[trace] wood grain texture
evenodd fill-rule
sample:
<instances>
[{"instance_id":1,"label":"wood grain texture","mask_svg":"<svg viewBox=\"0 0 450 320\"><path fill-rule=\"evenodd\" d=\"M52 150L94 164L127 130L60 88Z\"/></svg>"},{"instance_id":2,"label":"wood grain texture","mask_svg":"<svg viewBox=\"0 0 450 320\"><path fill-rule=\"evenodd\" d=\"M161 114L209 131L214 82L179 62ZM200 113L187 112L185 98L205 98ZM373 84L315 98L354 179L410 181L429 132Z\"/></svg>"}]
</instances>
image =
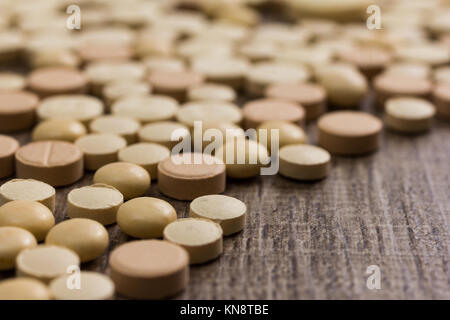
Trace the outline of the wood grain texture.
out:
<instances>
[{"instance_id":1,"label":"wood grain texture","mask_svg":"<svg viewBox=\"0 0 450 320\"><path fill-rule=\"evenodd\" d=\"M384 131L382 139L382 146L378 153L362 157L333 157L330 175L324 180L314 183L302 183L277 176L264 176L242 181L229 180L225 194L239 198L248 205L249 213L244 232L224 239L224 254L212 263L192 267L189 287L176 299L450 299L450 274L449 267L450 227L449 223L450 209L450 123L436 121L432 133L416 136L404 136ZM130 238L123 234L118 226L108 227L111 242L107 252L101 257L81 268L106 272L109 252ZM92 183L92 174L88 174L75 185L57 190L56 222L67 219L66 197L69 190ZM176 209L179 217L188 217L189 203L166 198L159 193L157 183L153 183L147 195L168 200ZM381 268L381 290L369 290L366 286L366 267L375 264ZM310 142L316 143L316 125L311 123L307 128ZM23 145L29 140L29 133L15 135ZM10 272L0 274L0 278L11 276Z\"/></svg>"}]
</instances>

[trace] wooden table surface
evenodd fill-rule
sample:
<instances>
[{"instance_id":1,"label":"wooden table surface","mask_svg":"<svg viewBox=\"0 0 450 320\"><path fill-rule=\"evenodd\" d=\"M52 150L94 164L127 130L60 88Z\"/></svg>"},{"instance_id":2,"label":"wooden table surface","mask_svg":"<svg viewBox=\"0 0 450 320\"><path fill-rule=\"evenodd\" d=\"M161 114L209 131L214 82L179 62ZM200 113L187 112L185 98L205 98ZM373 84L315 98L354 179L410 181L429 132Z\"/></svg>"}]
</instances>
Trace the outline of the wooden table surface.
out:
<instances>
[{"instance_id":1,"label":"wooden table surface","mask_svg":"<svg viewBox=\"0 0 450 320\"><path fill-rule=\"evenodd\" d=\"M184 299L450 299L450 268L449 264L450 234L450 123L436 120L432 132L417 136L403 136L384 131L381 149L372 155L361 157L333 157L329 178L313 183L302 183L277 176L264 176L242 181L228 180L225 194L239 198L247 204L249 213L245 228L241 233L225 238L223 255L213 262L191 267L191 276L188 288L175 298ZM109 252L129 239L116 224L108 227L111 243L105 255L85 265L81 268L103 272L107 269ZM66 197L69 190L92 183L92 174L87 174L82 180L70 187L57 189L56 221L67 219ZM188 217L188 202L176 201L161 195L155 181L147 195L168 200L176 209L179 217ZM366 270L369 265L378 265L381 273L381 290L368 290ZM310 141L316 143L316 125L312 124L306 126ZM29 133L13 135L23 144L29 141ZM11 272L2 272L0 278L12 276Z\"/></svg>"}]
</instances>

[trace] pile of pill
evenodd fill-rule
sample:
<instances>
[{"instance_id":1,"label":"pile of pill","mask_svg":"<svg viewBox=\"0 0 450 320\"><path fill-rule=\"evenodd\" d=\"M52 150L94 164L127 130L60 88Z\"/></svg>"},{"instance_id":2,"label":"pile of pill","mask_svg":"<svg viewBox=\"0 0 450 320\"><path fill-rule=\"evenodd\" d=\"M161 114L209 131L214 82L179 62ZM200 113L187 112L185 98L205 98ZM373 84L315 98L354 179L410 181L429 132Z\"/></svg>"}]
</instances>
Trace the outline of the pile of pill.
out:
<instances>
[{"instance_id":1,"label":"pile of pill","mask_svg":"<svg viewBox=\"0 0 450 320\"><path fill-rule=\"evenodd\" d=\"M16 276L0 281L0 299L113 299L117 294L131 298L152 299L169 298L181 292L189 284L189 268L221 257L225 237L241 232L253 214L241 200L226 195L227 178L239 180L258 176L275 162L280 168L275 172L286 178L301 181L316 181L326 178L332 167L332 156L357 156L370 154L379 149L383 127L404 136L431 131L435 115L441 122L450 119L450 5L448 1L412 2L403 0L381 1L382 28L370 28L366 10L372 3L367 0L184 0L74 1L80 12L65 13L69 1L36 0L32 2L0 0L0 180L0 272L15 270ZM181 218L169 201L148 196L149 187L154 184L167 199L188 201L189 217ZM84 270L82 264L106 254L110 255L106 274ZM130 238L109 253L110 241L108 230L116 226ZM55 201L57 193L67 203L67 216L63 222L55 222ZM374 94L375 105L371 113L359 110L368 94ZM92 185L72 185L86 175L92 176ZM317 137L308 137L304 129L306 124L316 127ZM78 277L80 288L70 287L72 277ZM68 193L59 193L57 188L71 186Z\"/></svg>"}]
</instances>

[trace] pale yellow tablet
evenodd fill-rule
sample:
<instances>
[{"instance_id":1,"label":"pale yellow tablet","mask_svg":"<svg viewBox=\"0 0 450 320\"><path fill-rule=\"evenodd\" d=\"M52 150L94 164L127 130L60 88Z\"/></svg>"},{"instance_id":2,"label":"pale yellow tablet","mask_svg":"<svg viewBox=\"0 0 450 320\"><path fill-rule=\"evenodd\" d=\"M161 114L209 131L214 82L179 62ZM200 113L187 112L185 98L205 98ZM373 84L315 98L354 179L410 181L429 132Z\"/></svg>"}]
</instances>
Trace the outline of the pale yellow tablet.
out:
<instances>
[{"instance_id":1,"label":"pale yellow tablet","mask_svg":"<svg viewBox=\"0 0 450 320\"><path fill-rule=\"evenodd\" d=\"M134 118L142 123L146 123L173 119L178 110L178 102L174 99L166 96L158 95L151 96L131 96L120 99L112 105L112 113L117 116L124 116Z\"/></svg>"},{"instance_id":2,"label":"pale yellow tablet","mask_svg":"<svg viewBox=\"0 0 450 320\"><path fill-rule=\"evenodd\" d=\"M272 140L272 136L275 140L278 135L278 147L280 148L286 145L295 144L306 143L307 138L304 130L299 126L293 123L285 121L280 121L274 120L263 122L257 129L258 141L267 147L268 150L271 154Z\"/></svg>"},{"instance_id":3,"label":"pale yellow tablet","mask_svg":"<svg viewBox=\"0 0 450 320\"><path fill-rule=\"evenodd\" d=\"M94 62L88 65L86 69L86 75L88 76L92 92L97 96L101 96L105 85L109 82L120 80L140 80L144 78L146 72L143 64L137 62L125 61L101 61L97 62Z\"/></svg>"},{"instance_id":4,"label":"pale yellow tablet","mask_svg":"<svg viewBox=\"0 0 450 320\"><path fill-rule=\"evenodd\" d=\"M167 147L154 143L138 143L129 146L119 151L118 157L119 161L137 164L141 166L148 171L152 179L157 179L157 167L160 162L169 157L170 151Z\"/></svg>"},{"instance_id":5,"label":"pale yellow tablet","mask_svg":"<svg viewBox=\"0 0 450 320\"><path fill-rule=\"evenodd\" d=\"M257 96L262 96L266 88L270 85L280 83L294 83L303 82L309 79L310 73L306 67L300 65L277 62L263 62L255 64L248 70L246 79L247 91L250 95Z\"/></svg>"},{"instance_id":6,"label":"pale yellow tablet","mask_svg":"<svg viewBox=\"0 0 450 320\"><path fill-rule=\"evenodd\" d=\"M148 72L161 71L165 71L178 72L186 70L185 62L181 59L173 57L157 56L151 56L151 57L144 59L143 62Z\"/></svg>"},{"instance_id":7,"label":"pale yellow tablet","mask_svg":"<svg viewBox=\"0 0 450 320\"><path fill-rule=\"evenodd\" d=\"M113 281L107 276L100 273L89 271L82 271L76 276L80 277L76 281L71 279L74 277L70 275L63 275L51 281L48 287L53 298L57 300L106 300L113 299L115 287Z\"/></svg>"},{"instance_id":8,"label":"pale yellow tablet","mask_svg":"<svg viewBox=\"0 0 450 320\"><path fill-rule=\"evenodd\" d=\"M432 122L432 120L436 112L435 106L426 100L424 99L409 97L400 97L396 98L392 98L387 101L385 105L385 122L388 128L397 131L407 133L416 133L425 131L430 129Z\"/></svg>"},{"instance_id":9,"label":"pale yellow tablet","mask_svg":"<svg viewBox=\"0 0 450 320\"><path fill-rule=\"evenodd\" d=\"M95 184L90 186L74 189L70 191L67 197L68 211L68 216L71 218L85 218L94 220L104 225L112 224L116 222L116 215L119 208L123 203L123 195L118 190L111 186L104 184Z\"/></svg>"},{"instance_id":10,"label":"pale yellow tablet","mask_svg":"<svg viewBox=\"0 0 450 320\"><path fill-rule=\"evenodd\" d=\"M94 220L83 218L76 218L64 221L58 224L50 230L44 242L48 245L54 245L68 248L77 253L80 258L81 262L84 262L92 260L100 256L105 251L109 244L109 236L107 231L103 225Z\"/></svg>"},{"instance_id":11,"label":"pale yellow tablet","mask_svg":"<svg viewBox=\"0 0 450 320\"><path fill-rule=\"evenodd\" d=\"M192 69L201 74L209 81L223 84L231 86L234 88L240 88L242 85L246 74L250 66L247 60L242 58L222 57L218 57L200 56L192 61Z\"/></svg>"},{"instance_id":12,"label":"pale yellow tablet","mask_svg":"<svg viewBox=\"0 0 450 320\"><path fill-rule=\"evenodd\" d=\"M106 115L98 118L94 120L90 123L90 128L91 132L96 133L100 133L113 134L118 135L122 137L126 140L129 145L137 141L137 134L141 126L140 122L130 117L116 116L110 115Z\"/></svg>"},{"instance_id":13,"label":"pale yellow tablet","mask_svg":"<svg viewBox=\"0 0 450 320\"><path fill-rule=\"evenodd\" d=\"M180 141L188 137L189 137L190 133L188 127L184 125L177 122L169 121L162 121L148 124L144 126L140 129L138 133L139 141L144 142L148 142L157 143L167 147L171 150Z\"/></svg>"},{"instance_id":14,"label":"pale yellow tablet","mask_svg":"<svg viewBox=\"0 0 450 320\"><path fill-rule=\"evenodd\" d=\"M16 262L16 270L17 276L35 278L45 283L47 283L53 279L62 275L72 273L80 264L80 257L73 251L64 247L52 245L39 245L37 247L21 251L17 257Z\"/></svg>"},{"instance_id":15,"label":"pale yellow tablet","mask_svg":"<svg viewBox=\"0 0 450 320\"><path fill-rule=\"evenodd\" d=\"M37 114L40 119L43 120L54 118L64 118L77 120L86 125L94 119L100 116L103 112L103 103L98 99L94 97L85 95L59 95L43 99L37 109Z\"/></svg>"},{"instance_id":16,"label":"pale yellow tablet","mask_svg":"<svg viewBox=\"0 0 450 320\"><path fill-rule=\"evenodd\" d=\"M238 179L250 178L260 174L261 167L269 164L270 160L269 154L267 148L263 145L253 140L241 139L234 139L226 142L223 146L218 148L215 155L221 159L226 165L226 171L227 177Z\"/></svg>"},{"instance_id":17,"label":"pale yellow tablet","mask_svg":"<svg viewBox=\"0 0 450 320\"><path fill-rule=\"evenodd\" d=\"M94 183L104 183L113 186L123 194L125 200L141 196L147 192L151 183L151 179L149 173L142 167L135 164L123 162L114 162L106 165L98 169L94 175L93 179Z\"/></svg>"},{"instance_id":18,"label":"pale yellow tablet","mask_svg":"<svg viewBox=\"0 0 450 320\"><path fill-rule=\"evenodd\" d=\"M202 263L218 258L223 250L223 232L220 225L210 220L194 218L183 218L175 221L167 225L164 230L164 239L173 243L180 245L188 251L190 258L190 264L196 264Z\"/></svg>"},{"instance_id":19,"label":"pale yellow tablet","mask_svg":"<svg viewBox=\"0 0 450 320\"><path fill-rule=\"evenodd\" d=\"M121 206L117 215L117 222L123 232L133 237L141 239L161 238L163 235L163 231L166 226L177 219L177 215L175 209L167 202L163 200L151 197L140 197L128 201Z\"/></svg>"},{"instance_id":20,"label":"pale yellow tablet","mask_svg":"<svg viewBox=\"0 0 450 320\"><path fill-rule=\"evenodd\" d=\"M33 129L32 134L32 141L56 140L60 140L69 142L73 142L77 139L83 136L87 133L86 127L80 121L72 119L56 118L50 118L52 119L45 120L40 123Z\"/></svg>"},{"instance_id":21,"label":"pale yellow tablet","mask_svg":"<svg viewBox=\"0 0 450 320\"><path fill-rule=\"evenodd\" d=\"M188 127L194 127L194 121L201 121L205 123L212 122L216 123L219 122L229 122L237 124L242 121L242 113L239 107L232 103L221 101L198 101L194 102L190 102L183 105L179 110L176 116L177 120Z\"/></svg>"},{"instance_id":22,"label":"pale yellow tablet","mask_svg":"<svg viewBox=\"0 0 450 320\"><path fill-rule=\"evenodd\" d=\"M39 202L28 200L14 200L4 204L0 208L0 226L13 226L25 229L33 234L38 241L42 241L45 237L50 229L54 226L55 220L52 211L47 207Z\"/></svg>"},{"instance_id":23,"label":"pale yellow tablet","mask_svg":"<svg viewBox=\"0 0 450 320\"><path fill-rule=\"evenodd\" d=\"M37 246L37 242L35 237L28 231L24 229L16 227L0 227L0 271L13 269L15 266L15 261L18 254L23 250L28 248L32 248Z\"/></svg>"},{"instance_id":24,"label":"pale yellow tablet","mask_svg":"<svg viewBox=\"0 0 450 320\"><path fill-rule=\"evenodd\" d=\"M36 280L36 279L20 277L21 278L12 278L0 281L0 300L49 300L52 298L50 293L46 285L40 281Z\"/></svg>"},{"instance_id":25,"label":"pale yellow tablet","mask_svg":"<svg viewBox=\"0 0 450 320\"><path fill-rule=\"evenodd\" d=\"M317 146L302 144L298 144L294 145L290 145L282 147L279 152L279 173L284 176L294 179L301 180L316 180L321 179L327 176L330 166L331 157L328 151Z\"/></svg>"},{"instance_id":26,"label":"pale yellow tablet","mask_svg":"<svg viewBox=\"0 0 450 320\"><path fill-rule=\"evenodd\" d=\"M192 101L203 100L215 100L233 102L236 98L236 93L234 89L229 86L221 84L209 83L206 83L190 88L188 92L188 99Z\"/></svg>"},{"instance_id":27,"label":"pale yellow tablet","mask_svg":"<svg viewBox=\"0 0 450 320\"><path fill-rule=\"evenodd\" d=\"M14 73L6 72L1 72L0 75L0 91L19 91L24 89L26 85L26 81L24 77L22 75Z\"/></svg>"},{"instance_id":28,"label":"pale yellow tablet","mask_svg":"<svg viewBox=\"0 0 450 320\"><path fill-rule=\"evenodd\" d=\"M88 170L95 170L109 163L116 162L118 158L118 152L122 149L126 147L127 143L125 139L117 135L111 134L89 134L76 140L75 145L79 147L83 151L84 157L84 167Z\"/></svg>"},{"instance_id":29,"label":"pale yellow tablet","mask_svg":"<svg viewBox=\"0 0 450 320\"><path fill-rule=\"evenodd\" d=\"M240 231L244 228L247 209L245 203L233 197L222 195L206 195L193 200L190 205L190 217L208 219L218 223L222 228L224 236L230 235Z\"/></svg>"},{"instance_id":30,"label":"pale yellow tablet","mask_svg":"<svg viewBox=\"0 0 450 320\"><path fill-rule=\"evenodd\" d=\"M151 90L150 85L146 82L142 80L115 80L115 81L105 84L103 91L103 97L106 101L106 105L109 107L115 102L119 99L126 96L135 96L146 95L150 94Z\"/></svg>"},{"instance_id":31,"label":"pale yellow tablet","mask_svg":"<svg viewBox=\"0 0 450 320\"><path fill-rule=\"evenodd\" d=\"M10 201L17 200L27 200L36 201L41 203L47 207L53 212L55 211L55 188L43 182L37 180L29 179L13 179L9 181L4 183L0 188L0 206Z\"/></svg>"}]
</instances>

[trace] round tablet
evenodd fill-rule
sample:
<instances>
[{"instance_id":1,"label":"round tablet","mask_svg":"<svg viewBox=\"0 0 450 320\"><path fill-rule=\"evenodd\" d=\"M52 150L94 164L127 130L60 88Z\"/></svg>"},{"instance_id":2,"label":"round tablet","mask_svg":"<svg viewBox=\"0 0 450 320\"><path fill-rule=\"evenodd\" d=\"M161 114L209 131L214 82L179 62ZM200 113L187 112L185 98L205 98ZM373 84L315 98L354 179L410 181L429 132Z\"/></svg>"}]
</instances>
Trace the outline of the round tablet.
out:
<instances>
[{"instance_id":1,"label":"round tablet","mask_svg":"<svg viewBox=\"0 0 450 320\"><path fill-rule=\"evenodd\" d=\"M0 179L12 175L14 172L14 156L19 147L18 141L11 137L4 135L0 135Z\"/></svg>"},{"instance_id":2,"label":"round tablet","mask_svg":"<svg viewBox=\"0 0 450 320\"><path fill-rule=\"evenodd\" d=\"M219 159L209 155L198 153L183 153L174 155L159 163L158 168L158 187L162 193L170 197L180 200L190 200L203 195L220 193L224 191L226 183L225 164Z\"/></svg>"},{"instance_id":3,"label":"round tablet","mask_svg":"<svg viewBox=\"0 0 450 320\"><path fill-rule=\"evenodd\" d=\"M220 256L223 250L223 232L220 225L210 220L195 218L183 218L175 221L167 225L164 230L164 239L181 246L186 249L189 254L189 260L190 264L200 264L215 259Z\"/></svg>"},{"instance_id":4,"label":"round tablet","mask_svg":"<svg viewBox=\"0 0 450 320\"><path fill-rule=\"evenodd\" d=\"M267 140L267 147L268 151L271 151L272 145L272 138L273 130L278 130L278 145L280 148L287 145L296 144L301 144L306 143L306 134L303 129L299 126L290 122L284 121L270 120L272 121L267 121L258 126L257 131L258 137L258 141L264 144L263 141L265 137Z\"/></svg>"},{"instance_id":5,"label":"round tablet","mask_svg":"<svg viewBox=\"0 0 450 320\"><path fill-rule=\"evenodd\" d=\"M65 247L50 245L40 245L33 248L22 250L17 257L16 262L16 270L17 276L24 277L30 277L35 278L45 283L49 283L52 279L71 272L71 268L80 266L80 260L77 254L73 251Z\"/></svg>"},{"instance_id":6,"label":"round tablet","mask_svg":"<svg viewBox=\"0 0 450 320\"><path fill-rule=\"evenodd\" d=\"M422 132L430 129L435 112L435 108L431 103L424 99L404 97L397 98L392 98L387 101L385 107L385 122L387 127L396 131L408 133L413 133Z\"/></svg>"},{"instance_id":7,"label":"round tablet","mask_svg":"<svg viewBox=\"0 0 450 320\"><path fill-rule=\"evenodd\" d=\"M6 72L0 72L0 91L19 91L24 89L26 85L26 81L24 77L22 75L14 73Z\"/></svg>"},{"instance_id":8,"label":"round tablet","mask_svg":"<svg viewBox=\"0 0 450 320\"><path fill-rule=\"evenodd\" d=\"M120 99L112 105L112 113L117 116L122 116L134 118L142 123L146 123L173 119L179 108L177 101L169 97L158 95L151 96L133 96L125 97Z\"/></svg>"},{"instance_id":9,"label":"round tablet","mask_svg":"<svg viewBox=\"0 0 450 320\"><path fill-rule=\"evenodd\" d=\"M59 94L73 94L84 93L87 88L87 79L85 75L79 71L71 68L42 68L34 71L29 75L27 80L30 90L43 97Z\"/></svg>"},{"instance_id":10,"label":"round tablet","mask_svg":"<svg viewBox=\"0 0 450 320\"><path fill-rule=\"evenodd\" d=\"M33 234L38 241L42 241L50 229L54 226L55 222L53 214L49 208L38 202L29 200L14 200L3 204L0 208L0 226L11 226L25 229Z\"/></svg>"},{"instance_id":11,"label":"round tablet","mask_svg":"<svg viewBox=\"0 0 450 320\"><path fill-rule=\"evenodd\" d=\"M289 121L301 125L304 123L305 113L304 108L296 103L277 99L260 99L258 100L254 100L247 103L243 106L243 113L245 121L245 126L248 128L255 128L262 123L266 121L272 120Z\"/></svg>"},{"instance_id":12,"label":"round tablet","mask_svg":"<svg viewBox=\"0 0 450 320\"><path fill-rule=\"evenodd\" d=\"M151 89L148 83L143 81L137 80L118 80L110 83L105 84L103 91L103 96L105 100L108 107L121 98L127 96L143 96L147 95L151 93Z\"/></svg>"},{"instance_id":13,"label":"round tablet","mask_svg":"<svg viewBox=\"0 0 450 320\"><path fill-rule=\"evenodd\" d=\"M0 282L0 300L49 300L52 298L47 286L40 281L30 278L10 278L12 279L7 279Z\"/></svg>"},{"instance_id":14,"label":"round tablet","mask_svg":"<svg viewBox=\"0 0 450 320\"><path fill-rule=\"evenodd\" d=\"M16 162L16 173L18 178L30 178L42 181L55 187L69 185L80 179L83 175L83 152L75 145L71 143L60 141L40 141L33 142L21 147L15 154Z\"/></svg>"},{"instance_id":15,"label":"round tablet","mask_svg":"<svg viewBox=\"0 0 450 320\"><path fill-rule=\"evenodd\" d=\"M172 296L183 290L187 286L189 279L189 256L185 249L177 245L161 240L141 240L126 243L121 245L112 252L109 259L109 265L111 278L115 284L117 292L126 296L139 299L160 299Z\"/></svg>"},{"instance_id":16,"label":"round tablet","mask_svg":"<svg viewBox=\"0 0 450 320\"><path fill-rule=\"evenodd\" d=\"M34 124L35 118L35 110L38 104L38 97L32 93L24 91L14 91L10 92L4 91L6 92L0 92L0 132L11 132L18 131L30 128Z\"/></svg>"},{"instance_id":17,"label":"round tablet","mask_svg":"<svg viewBox=\"0 0 450 320\"><path fill-rule=\"evenodd\" d=\"M97 96L101 96L105 84L118 80L139 80L144 78L145 74L145 67L141 63L128 61L99 61L91 63L87 66L86 71L89 81L91 92Z\"/></svg>"},{"instance_id":18,"label":"round tablet","mask_svg":"<svg viewBox=\"0 0 450 320\"><path fill-rule=\"evenodd\" d=\"M180 59L172 57L158 56L151 56L143 60L143 62L147 69L147 72L151 73L157 71L163 71L178 72L185 71L186 67L184 61Z\"/></svg>"},{"instance_id":19,"label":"round tablet","mask_svg":"<svg viewBox=\"0 0 450 320\"><path fill-rule=\"evenodd\" d=\"M326 91L322 86L310 83L299 83L297 84L274 84L268 87L265 94L268 98L286 100L298 103L305 109L305 120L312 120L316 119L326 111Z\"/></svg>"},{"instance_id":20,"label":"round tablet","mask_svg":"<svg viewBox=\"0 0 450 320\"><path fill-rule=\"evenodd\" d=\"M428 78L431 72L431 68L425 64L409 62L398 62L388 66L385 70L383 74L395 75L407 77L422 78Z\"/></svg>"},{"instance_id":21,"label":"round tablet","mask_svg":"<svg viewBox=\"0 0 450 320\"><path fill-rule=\"evenodd\" d=\"M411 44L411 45L399 47L396 53L397 59L405 61L415 62L422 63L432 66L437 66L445 64L450 61L450 54L448 50L443 46L436 44L428 43L424 42L424 43Z\"/></svg>"},{"instance_id":22,"label":"round tablet","mask_svg":"<svg viewBox=\"0 0 450 320\"><path fill-rule=\"evenodd\" d=\"M194 59L192 63L192 69L205 77L207 81L218 83L230 86L236 89L241 88L250 65L246 59L227 57L213 57L199 57Z\"/></svg>"},{"instance_id":23,"label":"round tablet","mask_svg":"<svg viewBox=\"0 0 450 320\"><path fill-rule=\"evenodd\" d=\"M212 147L216 148L224 144L229 140L237 138L241 139L246 137L243 129L237 125L233 123L227 122L207 122L202 124L201 128L202 130L201 135L202 141L202 148L203 152L207 153ZM193 138L195 140L196 138L195 133L195 129L194 127ZM197 147L194 141L194 149ZM212 155L214 152L212 149Z\"/></svg>"},{"instance_id":24,"label":"round tablet","mask_svg":"<svg viewBox=\"0 0 450 320\"><path fill-rule=\"evenodd\" d=\"M117 135L111 134L97 134L89 134L79 138L75 141L75 145L80 148L84 155L84 167L88 170L95 170L109 163L116 162L118 159L118 152L122 149L126 147L127 143L125 139Z\"/></svg>"},{"instance_id":25,"label":"round tablet","mask_svg":"<svg viewBox=\"0 0 450 320\"><path fill-rule=\"evenodd\" d=\"M131 144L137 141L137 134L141 126L139 122L133 118L127 117L109 115L105 115L94 120L90 123L90 131L94 133L112 134L119 135L127 141L127 144Z\"/></svg>"},{"instance_id":26,"label":"round tablet","mask_svg":"<svg viewBox=\"0 0 450 320\"><path fill-rule=\"evenodd\" d=\"M450 66L445 66L443 67L437 68L434 72L434 80L438 83L450 83Z\"/></svg>"},{"instance_id":27,"label":"round tablet","mask_svg":"<svg viewBox=\"0 0 450 320\"><path fill-rule=\"evenodd\" d=\"M140 166L131 163L119 162L108 164L96 170L93 179L94 183L102 183L110 185L114 187L121 192L125 200L141 196L146 193L150 186L151 182L150 176L146 170Z\"/></svg>"},{"instance_id":28,"label":"round tablet","mask_svg":"<svg viewBox=\"0 0 450 320\"><path fill-rule=\"evenodd\" d=\"M269 85L280 83L297 83L306 81L310 76L309 72L306 67L298 66L293 64L289 64L277 62L264 62L253 65L249 70L247 74L247 92L253 96L262 96Z\"/></svg>"},{"instance_id":29,"label":"round tablet","mask_svg":"<svg viewBox=\"0 0 450 320\"><path fill-rule=\"evenodd\" d=\"M168 158L170 154L170 150L166 147L158 144L152 143L138 143L129 146L119 151L118 157L119 161L137 164L141 166L148 171L152 179L157 179L157 169L158 163Z\"/></svg>"},{"instance_id":30,"label":"round tablet","mask_svg":"<svg viewBox=\"0 0 450 320\"><path fill-rule=\"evenodd\" d=\"M129 60L133 57L134 53L130 45L106 43L95 44L91 43L83 46L79 48L78 53L81 59L84 63L88 63L96 61L100 61Z\"/></svg>"},{"instance_id":31,"label":"round tablet","mask_svg":"<svg viewBox=\"0 0 450 320\"><path fill-rule=\"evenodd\" d=\"M33 234L26 230L22 228L14 227L0 227L0 271L12 269L15 267L15 262L16 258L20 251L37 246L37 242Z\"/></svg>"},{"instance_id":32,"label":"round tablet","mask_svg":"<svg viewBox=\"0 0 450 320\"><path fill-rule=\"evenodd\" d=\"M242 120L242 113L239 107L231 103L222 101L197 101L184 104L179 110L176 116L177 120L183 124L191 128L194 127L194 121L201 121L205 123L229 122L239 124Z\"/></svg>"},{"instance_id":33,"label":"round tablet","mask_svg":"<svg viewBox=\"0 0 450 320\"><path fill-rule=\"evenodd\" d=\"M68 211L68 216L71 218L85 218L94 220L104 225L112 224L116 222L116 215L119 208L123 203L123 195L118 190L111 186L104 184L96 184L71 190L67 197Z\"/></svg>"},{"instance_id":34,"label":"round tablet","mask_svg":"<svg viewBox=\"0 0 450 320\"><path fill-rule=\"evenodd\" d=\"M171 223L177 219L176 211L169 203L163 200L151 197L140 197L128 201L121 206L117 214L117 222L123 232L133 237L142 239L159 238L163 237L163 231L167 224Z\"/></svg>"},{"instance_id":35,"label":"round tablet","mask_svg":"<svg viewBox=\"0 0 450 320\"><path fill-rule=\"evenodd\" d=\"M115 287L111 279L107 276L100 273L88 271L81 271L78 275L80 288L69 288L68 284L71 280L71 275L63 275L51 281L49 285L49 289L53 298L57 300L108 300L113 298Z\"/></svg>"},{"instance_id":36,"label":"round tablet","mask_svg":"<svg viewBox=\"0 0 450 320\"><path fill-rule=\"evenodd\" d=\"M189 217L208 219L220 224L221 227L225 236L239 232L244 228L247 209L245 203L233 197L222 195L208 195L200 197L193 200L190 205L190 210Z\"/></svg>"},{"instance_id":37,"label":"round tablet","mask_svg":"<svg viewBox=\"0 0 450 320\"><path fill-rule=\"evenodd\" d=\"M422 98L427 98L431 92L432 88L432 84L430 80L425 78L415 78L408 76L404 76L389 74L382 74L374 78L373 84L376 95L377 102L379 106L383 106L387 99L399 96L408 96Z\"/></svg>"},{"instance_id":38,"label":"round tablet","mask_svg":"<svg viewBox=\"0 0 450 320\"><path fill-rule=\"evenodd\" d=\"M32 131L32 141L56 140L60 140L69 142L73 142L77 139L83 136L87 133L86 127L79 121L71 119L66 119L63 118L59 119L51 119L40 122Z\"/></svg>"},{"instance_id":39,"label":"round tablet","mask_svg":"<svg viewBox=\"0 0 450 320\"><path fill-rule=\"evenodd\" d=\"M188 98L190 101L205 100L215 100L233 102L236 98L236 93L230 86L218 84L210 83L205 83L194 87L190 88L188 92Z\"/></svg>"},{"instance_id":40,"label":"round tablet","mask_svg":"<svg viewBox=\"0 0 450 320\"><path fill-rule=\"evenodd\" d=\"M323 86L327 93L327 97L330 103L341 108L353 108L359 105L368 91L368 84L366 79L363 74L359 72L357 68L347 64L332 64L317 68L316 75L318 82Z\"/></svg>"},{"instance_id":41,"label":"round tablet","mask_svg":"<svg viewBox=\"0 0 450 320\"><path fill-rule=\"evenodd\" d=\"M267 165L270 161L269 153L265 146L253 140L241 139L234 139L229 141L228 141L221 147L216 150L216 156L223 160L226 165L226 175L231 178L240 179L253 177L258 175L262 166Z\"/></svg>"},{"instance_id":42,"label":"round tablet","mask_svg":"<svg viewBox=\"0 0 450 320\"><path fill-rule=\"evenodd\" d=\"M43 120L53 118L66 118L80 121L84 124L87 124L91 121L99 116L103 113L103 103L98 99L94 97L85 95L58 95L60 96L55 96L44 99L40 104L37 110L38 117Z\"/></svg>"},{"instance_id":43,"label":"round tablet","mask_svg":"<svg viewBox=\"0 0 450 320\"><path fill-rule=\"evenodd\" d=\"M437 113L441 118L446 119L450 119L450 84L443 83L435 86L433 90L433 98L436 108Z\"/></svg>"},{"instance_id":44,"label":"round tablet","mask_svg":"<svg viewBox=\"0 0 450 320\"><path fill-rule=\"evenodd\" d=\"M140 142L148 142L157 143L167 147L170 151L177 144L182 140L190 136L189 128L184 125L176 122L166 121L161 121L148 124L144 126L139 130L138 134Z\"/></svg>"},{"instance_id":45,"label":"round tablet","mask_svg":"<svg viewBox=\"0 0 450 320\"><path fill-rule=\"evenodd\" d=\"M150 84L154 90L156 94L168 95L180 101L185 101L187 97L187 93L190 88L200 84L203 82L203 76L198 73L190 71L167 71L159 70L153 72L148 79Z\"/></svg>"},{"instance_id":46,"label":"round tablet","mask_svg":"<svg viewBox=\"0 0 450 320\"><path fill-rule=\"evenodd\" d=\"M366 77L370 78L379 73L388 65L393 58L389 51L373 46L371 47L353 47L343 50L338 53L339 58L343 61L352 64L358 68Z\"/></svg>"},{"instance_id":47,"label":"round tablet","mask_svg":"<svg viewBox=\"0 0 450 320\"><path fill-rule=\"evenodd\" d=\"M4 183L0 188L0 206L10 201L17 200L28 200L40 202L48 208L53 212L55 211L55 189L51 186L41 181L30 179L13 179L9 181Z\"/></svg>"},{"instance_id":48,"label":"round tablet","mask_svg":"<svg viewBox=\"0 0 450 320\"><path fill-rule=\"evenodd\" d=\"M382 127L382 122L374 116L367 113L352 111L336 111L321 116L318 121L318 127L319 133L318 137L319 143L322 147L333 153L345 155L360 155L375 151L378 148L380 140L380 134Z\"/></svg>"},{"instance_id":49,"label":"round tablet","mask_svg":"<svg viewBox=\"0 0 450 320\"><path fill-rule=\"evenodd\" d=\"M45 244L65 247L71 249L80 257L81 262L91 261L103 254L109 244L109 236L107 231L103 225L96 221L84 218L76 218L64 221L54 226L48 233L45 239Z\"/></svg>"},{"instance_id":50,"label":"round tablet","mask_svg":"<svg viewBox=\"0 0 450 320\"><path fill-rule=\"evenodd\" d=\"M321 179L327 176L330 166L331 157L328 151L316 146L303 144L298 144L294 145L290 145L282 147L279 152L279 173L284 176L294 179L301 180L316 180Z\"/></svg>"}]
</instances>

